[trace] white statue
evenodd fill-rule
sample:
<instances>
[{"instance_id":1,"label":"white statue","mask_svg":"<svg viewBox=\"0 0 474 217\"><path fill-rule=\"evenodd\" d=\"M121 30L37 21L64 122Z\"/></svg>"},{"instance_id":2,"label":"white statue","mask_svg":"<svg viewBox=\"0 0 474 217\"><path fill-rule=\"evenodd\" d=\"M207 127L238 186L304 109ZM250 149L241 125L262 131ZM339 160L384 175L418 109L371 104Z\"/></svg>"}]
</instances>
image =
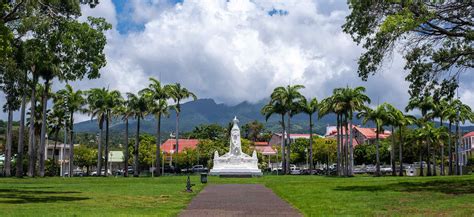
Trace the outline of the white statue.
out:
<instances>
[{"instance_id":1,"label":"white statue","mask_svg":"<svg viewBox=\"0 0 474 217\"><path fill-rule=\"evenodd\" d=\"M261 170L258 169L258 160L255 150L252 155L252 157L242 152L241 144L240 131L238 124L239 122L236 116L233 121L233 126L231 132L229 152L219 157L218 151L215 151L213 161L214 165L210 172L211 175L218 175L222 176L229 175L234 176L238 175L249 176L261 176L262 174Z\"/></svg>"}]
</instances>

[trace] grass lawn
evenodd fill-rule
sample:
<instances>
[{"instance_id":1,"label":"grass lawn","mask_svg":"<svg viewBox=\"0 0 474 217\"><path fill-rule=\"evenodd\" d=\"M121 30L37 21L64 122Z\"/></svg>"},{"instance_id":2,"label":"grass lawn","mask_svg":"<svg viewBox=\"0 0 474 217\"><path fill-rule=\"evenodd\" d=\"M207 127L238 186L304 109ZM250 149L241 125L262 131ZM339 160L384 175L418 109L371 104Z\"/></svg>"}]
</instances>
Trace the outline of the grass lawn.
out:
<instances>
[{"instance_id":1,"label":"grass lawn","mask_svg":"<svg viewBox=\"0 0 474 217\"><path fill-rule=\"evenodd\" d=\"M257 183L264 184L307 216L349 215L370 216L403 216L407 215L422 216L474 216L474 175L459 177L384 177L380 178L368 177L342 178L311 176L269 176L247 179L210 177L209 183ZM97 215L104 216L118 216L141 215L175 216L185 207L196 193L184 193L186 178L181 176L155 178L74 178L70 179L56 178L17 179L13 178L0 179L0 216L70 216L74 215L85 216ZM203 185L199 183L199 177L195 176L191 180L197 185L193 188L196 192L202 189Z\"/></svg>"}]
</instances>

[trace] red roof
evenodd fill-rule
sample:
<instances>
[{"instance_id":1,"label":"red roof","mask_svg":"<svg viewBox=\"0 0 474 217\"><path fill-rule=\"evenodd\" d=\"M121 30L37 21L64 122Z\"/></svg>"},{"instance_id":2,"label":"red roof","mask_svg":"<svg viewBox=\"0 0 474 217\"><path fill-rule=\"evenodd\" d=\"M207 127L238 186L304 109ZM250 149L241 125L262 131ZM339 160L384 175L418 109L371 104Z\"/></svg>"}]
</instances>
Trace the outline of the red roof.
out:
<instances>
[{"instance_id":1,"label":"red roof","mask_svg":"<svg viewBox=\"0 0 474 217\"><path fill-rule=\"evenodd\" d=\"M474 131L473 131L471 132L470 132L464 135L463 138L472 137L474 136Z\"/></svg>"},{"instance_id":2,"label":"red roof","mask_svg":"<svg viewBox=\"0 0 474 217\"><path fill-rule=\"evenodd\" d=\"M309 138L310 136L310 134L290 134L290 138ZM281 137L282 134L280 133L275 133L276 135ZM312 135L316 137L320 135L314 134Z\"/></svg>"},{"instance_id":3,"label":"red roof","mask_svg":"<svg viewBox=\"0 0 474 217\"><path fill-rule=\"evenodd\" d=\"M254 145L257 146L267 146L270 144L267 142L254 142Z\"/></svg>"},{"instance_id":4,"label":"red roof","mask_svg":"<svg viewBox=\"0 0 474 217\"><path fill-rule=\"evenodd\" d=\"M178 152L181 152L185 149L195 149L197 146L199 142L199 140L197 139L179 139L179 148ZM162 151L166 153L170 153L172 151L170 150L175 150L176 139L169 139L168 140L164 142L161 146Z\"/></svg>"},{"instance_id":5,"label":"red roof","mask_svg":"<svg viewBox=\"0 0 474 217\"><path fill-rule=\"evenodd\" d=\"M255 146L254 148L256 151L261 153L265 155L274 155L276 154L276 150L272 148L272 147L268 145L269 146Z\"/></svg>"}]
</instances>

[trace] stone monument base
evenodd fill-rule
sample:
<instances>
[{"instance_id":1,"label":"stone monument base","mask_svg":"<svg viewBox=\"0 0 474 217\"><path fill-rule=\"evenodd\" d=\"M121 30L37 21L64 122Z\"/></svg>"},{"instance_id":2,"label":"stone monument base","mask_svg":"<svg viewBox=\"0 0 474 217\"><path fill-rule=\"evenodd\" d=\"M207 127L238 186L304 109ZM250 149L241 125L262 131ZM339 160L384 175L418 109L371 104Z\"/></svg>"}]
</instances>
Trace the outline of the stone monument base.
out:
<instances>
[{"instance_id":1,"label":"stone monument base","mask_svg":"<svg viewBox=\"0 0 474 217\"><path fill-rule=\"evenodd\" d=\"M221 169L211 169L210 174L210 175L222 177L258 177L263 175L261 171L262 170L257 169L239 168L223 168Z\"/></svg>"}]
</instances>

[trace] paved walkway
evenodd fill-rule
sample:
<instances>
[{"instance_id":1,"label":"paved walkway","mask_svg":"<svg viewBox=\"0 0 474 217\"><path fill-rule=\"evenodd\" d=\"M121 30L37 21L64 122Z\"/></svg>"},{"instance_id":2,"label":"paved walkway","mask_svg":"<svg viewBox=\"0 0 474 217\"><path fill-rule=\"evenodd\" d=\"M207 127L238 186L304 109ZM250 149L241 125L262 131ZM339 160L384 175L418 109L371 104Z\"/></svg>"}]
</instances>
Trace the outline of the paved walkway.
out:
<instances>
[{"instance_id":1,"label":"paved walkway","mask_svg":"<svg viewBox=\"0 0 474 217\"><path fill-rule=\"evenodd\" d=\"M262 185L250 184L223 184L221 185L209 185L204 189L195 197L184 211L179 215L182 217L217 216L302 216L297 211L286 202L281 199L269 189Z\"/></svg>"}]
</instances>

